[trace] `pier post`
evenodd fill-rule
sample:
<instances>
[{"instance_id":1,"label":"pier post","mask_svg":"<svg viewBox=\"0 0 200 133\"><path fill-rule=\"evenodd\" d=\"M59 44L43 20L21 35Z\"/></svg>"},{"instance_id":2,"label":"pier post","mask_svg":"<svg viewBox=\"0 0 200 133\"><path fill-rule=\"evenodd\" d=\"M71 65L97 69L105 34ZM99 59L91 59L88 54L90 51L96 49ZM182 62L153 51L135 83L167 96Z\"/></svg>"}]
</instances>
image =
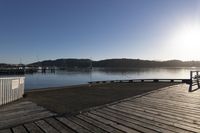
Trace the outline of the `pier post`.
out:
<instances>
[{"instance_id":1,"label":"pier post","mask_svg":"<svg viewBox=\"0 0 200 133\"><path fill-rule=\"evenodd\" d=\"M199 71L197 71L196 74L197 81L198 89L200 87L199 80Z\"/></svg>"}]
</instances>

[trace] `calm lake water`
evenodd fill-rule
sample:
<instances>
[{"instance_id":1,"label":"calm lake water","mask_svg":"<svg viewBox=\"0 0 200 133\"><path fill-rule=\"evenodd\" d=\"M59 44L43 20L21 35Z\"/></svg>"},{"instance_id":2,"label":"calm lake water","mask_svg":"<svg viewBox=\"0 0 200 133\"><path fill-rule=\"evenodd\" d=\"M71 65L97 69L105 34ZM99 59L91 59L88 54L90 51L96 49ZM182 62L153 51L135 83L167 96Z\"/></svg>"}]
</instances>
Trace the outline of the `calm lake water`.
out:
<instances>
[{"instance_id":1,"label":"calm lake water","mask_svg":"<svg viewBox=\"0 0 200 133\"><path fill-rule=\"evenodd\" d=\"M117 69L113 69L93 68L93 70L92 71L84 69L78 69L62 70L58 70L54 73L48 73L42 74L44 73L27 74L26 76L25 89L36 89L50 87L55 87L64 86L75 85L84 84L90 81L107 80L135 79L139 79L144 78L144 79L151 78L180 78L189 78L191 69L192 70L200 70L200 68L196 68L191 67L193 68L132 68L134 69L129 68Z\"/></svg>"}]
</instances>

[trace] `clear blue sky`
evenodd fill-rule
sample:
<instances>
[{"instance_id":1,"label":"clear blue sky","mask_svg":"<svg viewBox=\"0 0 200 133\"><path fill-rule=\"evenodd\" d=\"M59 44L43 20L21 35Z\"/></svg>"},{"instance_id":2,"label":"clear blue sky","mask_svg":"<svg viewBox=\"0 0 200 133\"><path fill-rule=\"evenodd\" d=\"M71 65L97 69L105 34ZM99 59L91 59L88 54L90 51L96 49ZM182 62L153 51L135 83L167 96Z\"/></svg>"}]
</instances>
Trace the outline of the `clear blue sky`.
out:
<instances>
[{"instance_id":1,"label":"clear blue sky","mask_svg":"<svg viewBox=\"0 0 200 133\"><path fill-rule=\"evenodd\" d=\"M155 60L182 59L187 59L183 56L179 56L174 53L172 54L166 43L177 27L185 22L197 22L200 16L200 2L197 0L0 0L0 62L13 63L19 63L21 57L22 63L29 63L39 60L63 58L92 58L93 60L97 60L109 58L135 58Z\"/></svg>"}]
</instances>

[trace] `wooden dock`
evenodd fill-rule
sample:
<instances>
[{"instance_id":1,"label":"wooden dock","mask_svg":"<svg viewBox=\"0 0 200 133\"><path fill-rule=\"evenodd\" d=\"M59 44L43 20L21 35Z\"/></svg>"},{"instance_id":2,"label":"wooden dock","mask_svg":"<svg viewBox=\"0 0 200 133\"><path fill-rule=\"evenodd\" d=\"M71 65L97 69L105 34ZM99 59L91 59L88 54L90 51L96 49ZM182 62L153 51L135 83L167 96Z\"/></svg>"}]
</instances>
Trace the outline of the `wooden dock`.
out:
<instances>
[{"instance_id":1,"label":"wooden dock","mask_svg":"<svg viewBox=\"0 0 200 133\"><path fill-rule=\"evenodd\" d=\"M25 102L17 102L6 105L1 106L0 109L0 129L2 129L12 127L18 125L25 124L23 123L31 122L35 120L39 120L39 119L48 117L56 115L56 114L49 111L42 107L38 106L34 103L27 101L23 101Z\"/></svg>"},{"instance_id":2,"label":"wooden dock","mask_svg":"<svg viewBox=\"0 0 200 133\"><path fill-rule=\"evenodd\" d=\"M6 111L4 111L4 121L2 119L2 114L0 113L0 121L1 125L0 129L0 133L142 133L156 133L160 132L171 133L200 133L200 89L192 92L188 92L190 85L182 84L179 85L168 87L157 90L137 96L126 99L110 104L99 107L93 108L89 110L83 112L77 115L69 117L65 116L51 116L43 117L38 120L33 119L28 121L22 121L20 116L15 115L16 110L10 111L7 113L12 112L14 116L7 115ZM9 126L9 124L12 120L6 121L6 116L15 120L19 119L16 125ZM0 112L2 113L2 108L0 108ZM4 122L5 127L2 126ZM14 108L13 106L9 108ZM24 116L21 114L22 118ZM27 112L25 107L25 111Z\"/></svg>"},{"instance_id":3,"label":"wooden dock","mask_svg":"<svg viewBox=\"0 0 200 133\"><path fill-rule=\"evenodd\" d=\"M92 84L97 84L112 83L159 83L157 82L164 83L185 83L189 84L191 83L191 79L130 79L128 80L114 80L98 81L92 81L87 83Z\"/></svg>"}]
</instances>

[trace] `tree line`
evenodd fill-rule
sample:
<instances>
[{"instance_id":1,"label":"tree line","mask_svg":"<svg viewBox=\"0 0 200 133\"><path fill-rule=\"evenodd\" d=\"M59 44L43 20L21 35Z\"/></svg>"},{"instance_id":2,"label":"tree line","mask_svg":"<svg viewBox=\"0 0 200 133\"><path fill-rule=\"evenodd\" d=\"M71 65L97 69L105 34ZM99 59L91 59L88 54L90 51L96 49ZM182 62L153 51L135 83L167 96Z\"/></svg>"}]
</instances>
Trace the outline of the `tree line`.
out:
<instances>
[{"instance_id":1,"label":"tree line","mask_svg":"<svg viewBox=\"0 0 200 133\"><path fill-rule=\"evenodd\" d=\"M55 60L47 60L33 63L26 65L29 66L34 66L51 67L70 68L77 68L75 67L82 68L88 68L92 66L93 67L107 67L111 68L128 67L200 67L200 61L183 61L177 60L159 61L148 60L132 59L109 59L97 61L95 61L88 59L59 59Z\"/></svg>"}]
</instances>

